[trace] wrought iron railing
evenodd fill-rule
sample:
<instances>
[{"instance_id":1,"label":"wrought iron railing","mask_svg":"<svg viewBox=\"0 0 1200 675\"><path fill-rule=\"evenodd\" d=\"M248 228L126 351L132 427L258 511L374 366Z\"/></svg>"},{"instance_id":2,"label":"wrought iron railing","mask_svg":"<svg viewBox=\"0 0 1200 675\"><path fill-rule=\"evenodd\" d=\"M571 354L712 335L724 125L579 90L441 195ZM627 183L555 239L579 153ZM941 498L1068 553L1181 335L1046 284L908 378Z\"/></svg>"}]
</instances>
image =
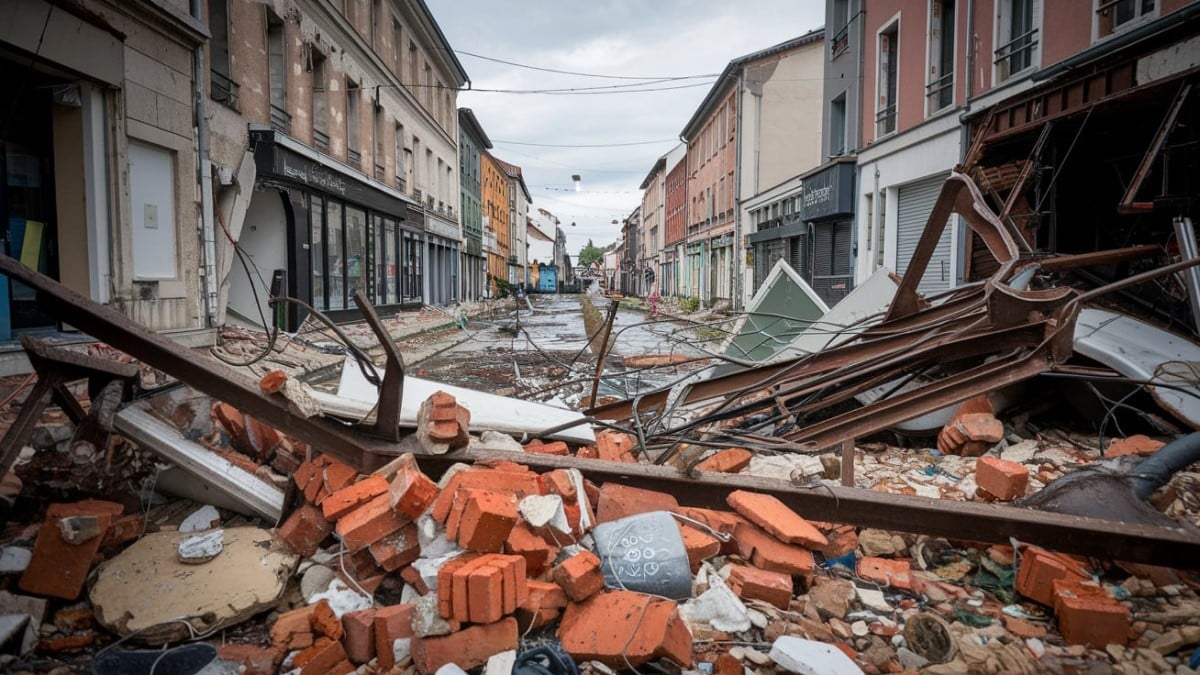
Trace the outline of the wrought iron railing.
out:
<instances>
[{"instance_id":1,"label":"wrought iron railing","mask_svg":"<svg viewBox=\"0 0 1200 675\"><path fill-rule=\"evenodd\" d=\"M1033 52L1039 42L1036 38L1039 31L1036 27L1015 37L997 48L994 53L994 63L1000 65L1000 79L1005 79L1031 66L1033 61Z\"/></svg>"},{"instance_id":2,"label":"wrought iron railing","mask_svg":"<svg viewBox=\"0 0 1200 675\"><path fill-rule=\"evenodd\" d=\"M210 94L212 99L238 111L238 104L240 92L240 86L234 81L227 76L215 70L211 70L211 79Z\"/></svg>"},{"instance_id":3,"label":"wrought iron railing","mask_svg":"<svg viewBox=\"0 0 1200 675\"><path fill-rule=\"evenodd\" d=\"M286 134L290 134L290 128L291 116L287 111L280 107L273 104L270 107L270 123L272 128Z\"/></svg>"}]
</instances>

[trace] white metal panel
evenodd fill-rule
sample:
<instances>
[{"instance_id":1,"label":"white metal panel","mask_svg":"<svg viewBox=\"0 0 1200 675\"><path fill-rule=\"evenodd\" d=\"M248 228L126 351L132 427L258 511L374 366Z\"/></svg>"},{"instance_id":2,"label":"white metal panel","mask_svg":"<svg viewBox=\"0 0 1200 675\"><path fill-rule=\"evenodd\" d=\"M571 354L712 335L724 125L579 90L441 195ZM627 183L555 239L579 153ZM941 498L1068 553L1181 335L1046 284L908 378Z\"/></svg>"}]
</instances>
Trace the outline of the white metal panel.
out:
<instances>
[{"instance_id":1,"label":"white metal panel","mask_svg":"<svg viewBox=\"0 0 1200 675\"><path fill-rule=\"evenodd\" d=\"M131 141L128 147L130 182L130 204L132 220L134 279L177 279L176 226L174 196L174 153L156 147Z\"/></svg>"},{"instance_id":2,"label":"white metal panel","mask_svg":"<svg viewBox=\"0 0 1200 675\"><path fill-rule=\"evenodd\" d=\"M896 262L897 274L903 277L910 263L947 174L943 174L902 186L898 189L897 210L897 237ZM950 289L954 284L954 275L952 255L952 227L946 226L917 289L923 293L934 293Z\"/></svg>"}]
</instances>

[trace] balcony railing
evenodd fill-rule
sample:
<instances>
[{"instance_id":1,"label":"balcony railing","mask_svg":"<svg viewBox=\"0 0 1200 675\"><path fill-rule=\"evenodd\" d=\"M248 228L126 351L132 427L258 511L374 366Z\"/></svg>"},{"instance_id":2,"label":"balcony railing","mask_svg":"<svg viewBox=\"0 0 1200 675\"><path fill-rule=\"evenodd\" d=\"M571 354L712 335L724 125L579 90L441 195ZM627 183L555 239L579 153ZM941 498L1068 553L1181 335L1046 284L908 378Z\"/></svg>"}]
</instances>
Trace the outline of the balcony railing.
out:
<instances>
[{"instance_id":1,"label":"balcony railing","mask_svg":"<svg viewBox=\"0 0 1200 675\"><path fill-rule=\"evenodd\" d=\"M1039 42L1036 38L1038 31L1036 27L999 46L994 53L994 63L999 65L1000 71L999 77L1003 80L1031 66L1033 61L1033 52Z\"/></svg>"},{"instance_id":2,"label":"balcony railing","mask_svg":"<svg viewBox=\"0 0 1200 675\"><path fill-rule=\"evenodd\" d=\"M830 59L832 60L838 56L848 48L848 36L851 23L847 22L830 40Z\"/></svg>"},{"instance_id":3,"label":"balcony railing","mask_svg":"<svg viewBox=\"0 0 1200 675\"><path fill-rule=\"evenodd\" d=\"M948 106L952 103L953 95L953 79L954 73L951 71L927 84L926 87L926 93L928 104L928 112L931 114Z\"/></svg>"},{"instance_id":4,"label":"balcony railing","mask_svg":"<svg viewBox=\"0 0 1200 675\"><path fill-rule=\"evenodd\" d=\"M239 110L238 103L239 99L240 87L238 84L227 76L215 70L211 71L211 81L210 94L212 99L225 105L236 111Z\"/></svg>"},{"instance_id":5,"label":"balcony railing","mask_svg":"<svg viewBox=\"0 0 1200 675\"><path fill-rule=\"evenodd\" d=\"M316 149L327 154L329 152L330 142L329 134L323 131L314 128L313 133L313 144Z\"/></svg>"},{"instance_id":6,"label":"balcony railing","mask_svg":"<svg viewBox=\"0 0 1200 675\"><path fill-rule=\"evenodd\" d=\"M361 166L361 152L352 148L347 148L347 157L348 161L353 167L357 168Z\"/></svg>"},{"instance_id":7,"label":"balcony railing","mask_svg":"<svg viewBox=\"0 0 1200 675\"><path fill-rule=\"evenodd\" d=\"M272 128L286 134L290 134L290 129L291 115L282 108L273 104L270 107L270 123Z\"/></svg>"},{"instance_id":8,"label":"balcony railing","mask_svg":"<svg viewBox=\"0 0 1200 675\"><path fill-rule=\"evenodd\" d=\"M894 103L878 111L876 115L876 135L881 136L895 131L896 127L897 106Z\"/></svg>"}]
</instances>

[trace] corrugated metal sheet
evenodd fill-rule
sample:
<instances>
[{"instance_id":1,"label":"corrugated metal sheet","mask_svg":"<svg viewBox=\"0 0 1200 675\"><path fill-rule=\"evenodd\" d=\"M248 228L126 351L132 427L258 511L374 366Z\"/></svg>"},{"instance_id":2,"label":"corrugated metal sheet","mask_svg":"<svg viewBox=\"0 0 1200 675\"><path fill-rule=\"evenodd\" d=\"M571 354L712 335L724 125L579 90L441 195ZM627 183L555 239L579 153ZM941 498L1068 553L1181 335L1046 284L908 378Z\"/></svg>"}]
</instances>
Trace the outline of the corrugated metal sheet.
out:
<instances>
[{"instance_id":1,"label":"corrugated metal sheet","mask_svg":"<svg viewBox=\"0 0 1200 675\"><path fill-rule=\"evenodd\" d=\"M904 276L938 195L948 174L944 174L899 187L897 209L897 275ZM921 293L934 293L952 288L954 275L951 264L951 244L952 228L947 227L941 237L918 288Z\"/></svg>"}]
</instances>

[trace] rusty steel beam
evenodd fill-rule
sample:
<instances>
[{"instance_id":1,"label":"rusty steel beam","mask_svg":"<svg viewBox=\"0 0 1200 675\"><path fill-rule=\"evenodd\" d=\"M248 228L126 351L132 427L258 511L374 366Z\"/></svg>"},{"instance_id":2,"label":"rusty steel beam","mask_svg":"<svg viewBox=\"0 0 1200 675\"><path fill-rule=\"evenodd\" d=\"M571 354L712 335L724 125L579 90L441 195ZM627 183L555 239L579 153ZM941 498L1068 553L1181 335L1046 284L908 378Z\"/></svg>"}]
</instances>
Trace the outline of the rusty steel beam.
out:
<instances>
[{"instance_id":1,"label":"rusty steel beam","mask_svg":"<svg viewBox=\"0 0 1200 675\"><path fill-rule=\"evenodd\" d=\"M400 441L399 421L403 395L404 365L403 360L394 342L363 292L360 288L354 295L354 301L383 348L385 359L385 371L379 386L379 397L376 409L376 420L372 430L374 435L387 441L396 442Z\"/></svg>"},{"instance_id":2,"label":"rusty steel beam","mask_svg":"<svg viewBox=\"0 0 1200 675\"><path fill-rule=\"evenodd\" d=\"M1131 181L1117 207L1119 213L1132 213L1153 210L1153 203L1141 203L1135 202L1136 195L1145 179L1149 175L1153 162L1158 156L1168 136L1175 126L1177 117L1189 94L1192 86L1190 82L1185 82L1181 86L1159 127L1156 132Z\"/></svg>"},{"instance_id":3,"label":"rusty steel beam","mask_svg":"<svg viewBox=\"0 0 1200 675\"><path fill-rule=\"evenodd\" d=\"M878 492L823 483L799 487L787 479L774 479L731 474L702 474L696 479L672 467L535 454L463 449L440 456L417 456L421 468L435 476L456 462L515 461L540 471L562 468L577 468L593 483L618 482L624 485L671 494L681 505L727 510L726 498L733 490L748 490L775 496L804 517L815 520L944 537L961 541L977 541L1008 544L1011 538L1064 552L1132 562L1178 566L1181 560L1195 560L1200 554L1200 538L1183 529L1152 527L990 504L943 500Z\"/></svg>"},{"instance_id":4,"label":"rusty steel beam","mask_svg":"<svg viewBox=\"0 0 1200 675\"><path fill-rule=\"evenodd\" d=\"M345 427L323 419L303 417L292 411L287 400L280 396L266 396L256 385L223 364L201 355L150 330L107 306L103 306L6 256L0 255L0 272L35 289L57 318L214 398L224 401L284 433L311 445L315 450L328 454L364 472L372 471L385 463L396 450L394 445L368 439L346 431Z\"/></svg>"},{"instance_id":5,"label":"rusty steel beam","mask_svg":"<svg viewBox=\"0 0 1200 675\"><path fill-rule=\"evenodd\" d=\"M1079 268L1115 264L1140 260L1163 252L1161 245L1151 244L1112 249L1087 253L1055 256L1037 259L1028 263L1038 265L1042 271L1061 271Z\"/></svg>"}]
</instances>

